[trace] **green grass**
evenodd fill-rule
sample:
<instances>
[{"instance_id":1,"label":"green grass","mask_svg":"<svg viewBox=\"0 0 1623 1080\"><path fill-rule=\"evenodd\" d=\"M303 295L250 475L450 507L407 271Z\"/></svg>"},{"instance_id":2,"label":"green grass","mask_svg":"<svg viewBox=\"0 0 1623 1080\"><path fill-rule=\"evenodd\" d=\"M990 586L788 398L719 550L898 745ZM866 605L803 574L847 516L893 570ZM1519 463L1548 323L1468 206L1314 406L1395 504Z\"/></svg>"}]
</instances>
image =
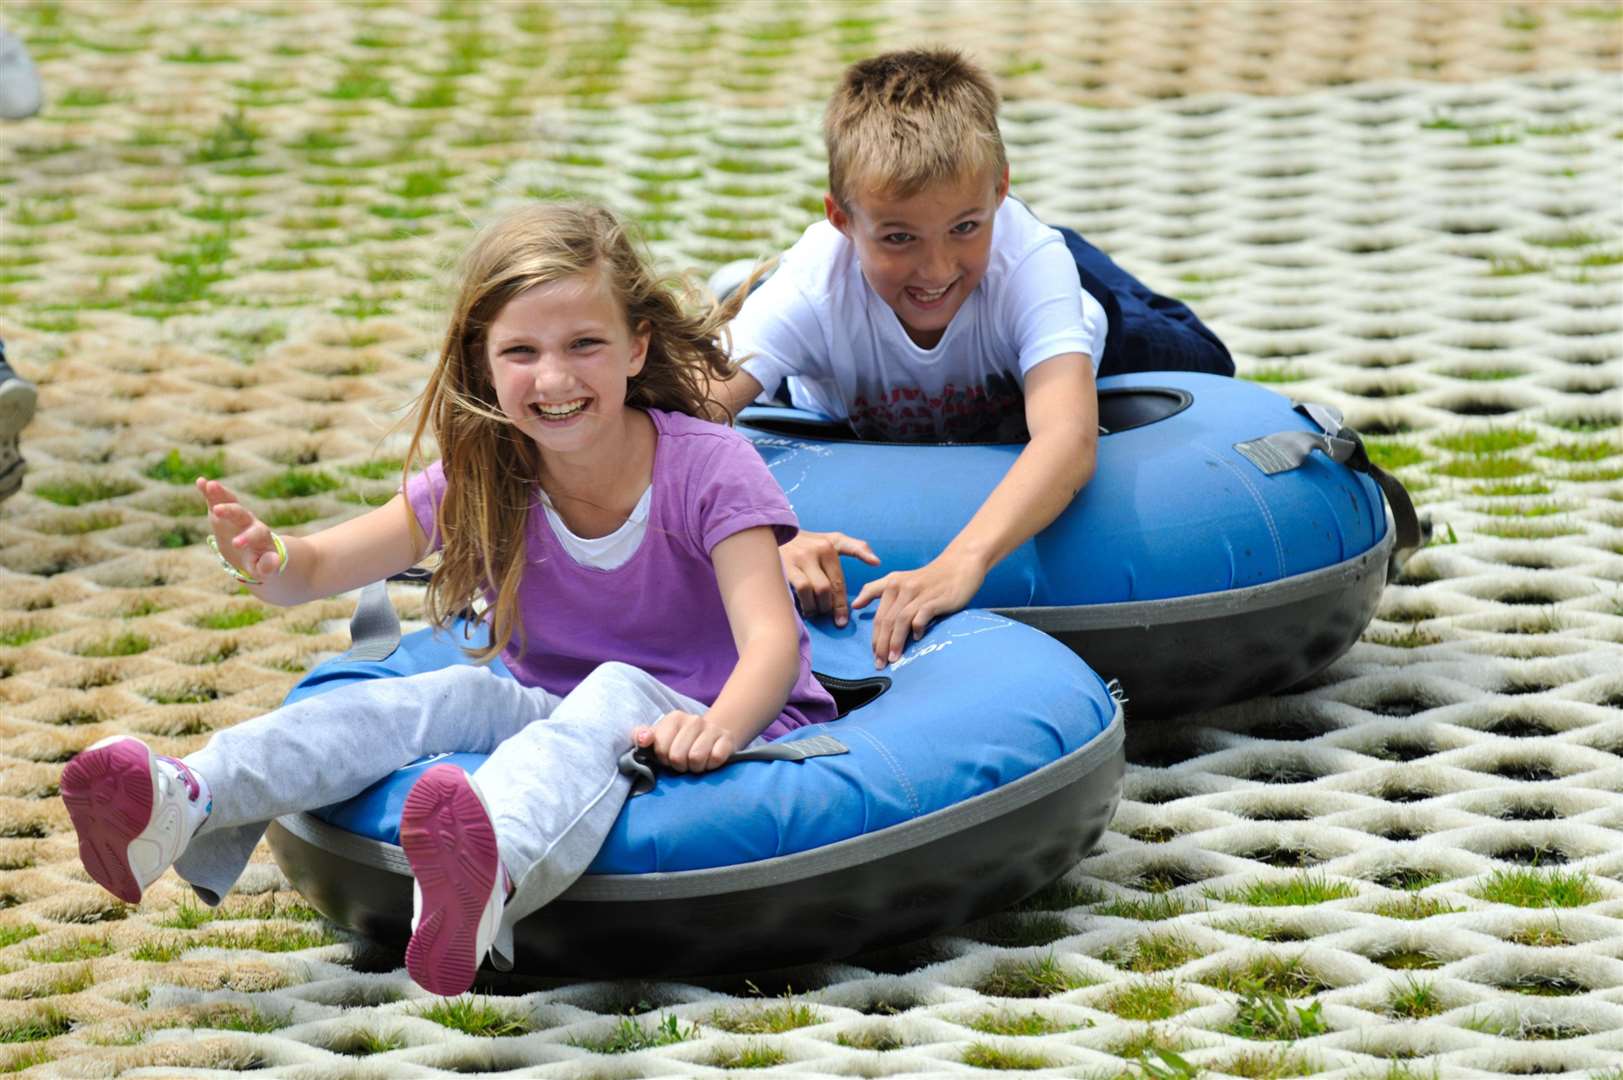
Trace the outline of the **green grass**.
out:
<instances>
[{"instance_id":1,"label":"green grass","mask_svg":"<svg viewBox=\"0 0 1623 1080\"><path fill-rule=\"evenodd\" d=\"M43 1047L35 1047L10 1055L0 1065L0 1073L9 1074L23 1071L53 1059L50 1052Z\"/></svg>"},{"instance_id":2,"label":"green grass","mask_svg":"<svg viewBox=\"0 0 1623 1080\"><path fill-rule=\"evenodd\" d=\"M1373 961L1391 970L1430 970L1443 966L1443 961L1433 953L1425 950L1398 950L1378 954L1371 957Z\"/></svg>"},{"instance_id":3,"label":"green grass","mask_svg":"<svg viewBox=\"0 0 1623 1080\"><path fill-rule=\"evenodd\" d=\"M697 1037L699 1030L697 1025L683 1025L675 1015L662 1014L652 1025L645 1025L635 1017L627 1016L620 1019L616 1028L607 1037L587 1040L569 1040L571 1045L600 1054L618 1054L634 1052L682 1042Z\"/></svg>"},{"instance_id":4,"label":"green grass","mask_svg":"<svg viewBox=\"0 0 1623 1080\"><path fill-rule=\"evenodd\" d=\"M166 962L176 959L188 949L192 947L192 943L183 938L170 935L146 940L134 947L130 953L131 959L141 962Z\"/></svg>"},{"instance_id":5,"label":"green grass","mask_svg":"<svg viewBox=\"0 0 1623 1080\"><path fill-rule=\"evenodd\" d=\"M324 472L292 468L259 484L251 489L252 494L264 499L288 499L312 496L335 490L342 486L341 481Z\"/></svg>"},{"instance_id":6,"label":"green grass","mask_svg":"<svg viewBox=\"0 0 1623 1080\"><path fill-rule=\"evenodd\" d=\"M226 475L223 453L194 458L183 457L179 449L172 449L166 456L147 467L143 474L150 478L172 484L191 484L200 476L216 481Z\"/></svg>"},{"instance_id":7,"label":"green grass","mask_svg":"<svg viewBox=\"0 0 1623 1080\"><path fill-rule=\"evenodd\" d=\"M1169 1018L1193 1007L1197 1002L1174 981L1157 979L1132 982L1115 991L1100 1004L1102 1008L1126 1020L1139 1021L1155 1021Z\"/></svg>"},{"instance_id":8,"label":"green grass","mask_svg":"<svg viewBox=\"0 0 1623 1080\"><path fill-rule=\"evenodd\" d=\"M1191 960L1203 955L1202 950L1176 930L1149 934L1126 946L1119 951L1115 948L1106 950L1099 958L1121 969L1143 974L1154 973L1181 966Z\"/></svg>"},{"instance_id":9,"label":"green grass","mask_svg":"<svg viewBox=\"0 0 1623 1080\"><path fill-rule=\"evenodd\" d=\"M1250 1050L1241 1052L1234 1057L1223 1062L1219 1067L1223 1072L1252 1080L1273 1080L1314 1075L1321 1070L1306 1055L1294 1054L1282 1049L1275 1051Z\"/></svg>"},{"instance_id":10,"label":"green grass","mask_svg":"<svg viewBox=\"0 0 1623 1080\"><path fill-rule=\"evenodd\" d=\"M0 1022L0 1044L30 1042L53 1038L67 1032L72 1026L72 1019L55 1006L47 1006L38 1010L29 1017Z\"/></svg>"},{"instance_id":11,"label":"green grass","mask_svg":"<svg viewBox=\"0 0 1623 1080\"><path fill-rule=\"evenodd\" d=\"M1279 993L1249 985L1241 990L1235 1018L1228 1027L1228 1032L1241 1038L1263 1041L1292 1041L1324 1034L1328 1029L1322 1018L1322 1002L1314 1002L1306 1007L1293 1005Z\"/></svg>"},{"instance_id":12,"label":"green grass","mask_svg":"<svg viewBox=\"0 0 1623 1080\"><path fill-rule=\"evenodd\" d=\"M210 1029L263 1034L288 1026L289 1019L260 1012L256 1009L237 1004L213 1006L196 1019L196 1026Z\"/></svg>"},{"instance_id":13,"label":"green grass","mask_svg":"<svg viewBox=\"0 0 1623 1080\"><path fill-rule=\"evenodd\" d=\"M975 1043L963 1050L961 1062L976 1068L1002 1070L1034 1070L1055 1066L1057 1062L1038 1053L1018 1050L1006 1050L984 1043Z\"/></svg>"},{"instance_id":14,"label":"green grass","mask_svg":"<svg viewBox=\"0 0 1623 1080\"><path fill-rule=\"evenodd\" d=\"M1491 456L1455 458L1436 468L1436 472L1440 475L1463 479L1505 479L1525 475L1534 471L1534 466L1514 456Z\"/></svg>"},{"instance_id":15,"label":"green grass","mask_svg":"<svg viewBox=\"0 0 1623 1080\"><path fill-rule=\"evenodd\" d=\"M1605 894L1587 872L1556 870L1548 872L1534 868L1519 868L1496 871L1484 882L1471 889L1470 894L1486 901L1530 908L1562 908L1583 907L1603 899Z\"/></svg>"},{"instance_id":16,"label":"green grass","mask_svg":"<svg viewBox=\"0 0 1623 1080\"><path fill-rule=\"evenodd\" d=\"M1576 524L1555 522L1541 523L1536 521L1518 520L1508 520L1501 522L1489 522L1477 526L1476 531L1481 534L1510 539L1546 539L1583 532L1583 526Z\"/></svg>"},{"instance_id":17,"label":"green grass","mask_svg":"<svg viewBox=\"0 0 1623 1080\"><path fill-rule=\"evenodd\" d=\"M1472 494L1490 497L1531 497L1549 494L1554 489L1542 479L1525 481L1509 481L1475 485L1471 489Z\"/></svg>"},{"instance_id":18,"label":"green grass","mask_svg":"<svg viewBox=\"0 0 1623 1080\"><path fill-rule=\"evenodd\" d=\"M36 526L38 531L54 535L82 535L122 525L124 516L118 510L103 510L66 516L63 518Z\"/></svg>"},{"instance_id":19,"label":"green grass","mask_svg":"<svg viewBox=\"0 0 1623 1080\"><path fill-rule=\"evenodd\" d=\"M1417 622L1411 624L1407 629L1392 631L1377 629L1369 629L1362 635L1361 640L1374 644L1406 649L1421 648L1440 643L1443 640L1441 636L1424 629Z\"/></svg>"},{"instance_id":20,"label":"green grass","mask_svg":"<svg viewBox=\"0 0 1623 1080\"><path fill-rule=\"evenodd\" d=\"M1287 957L1271 953L1254 957L1239 969L1222 969L1201 977L1201 982L1217 989L1244 994L1249 993L1275 994L1290 998L1308 997L1328 990L1332 987L1304 964L1302 954Z\"/></svg>"},{"instance_id":21,"label":"green grass","mask_svg":"<svg viewBox=\"0 0 1623 1080\"><path fill-rule=\"evenodd\" d=\"M1428 458L1423 448L1412 443L1400 442L1389 439L1372 437L1364 439L1366 450L1372 462L1382 468L1390 471L1423 463Z\"/></svg>"},{"instance_id":22,"label":"green grass","mask_svg":"<svg viewBox=\"0 0 1623 1080\"><path fill-rule=\"evenodd\" d=\"M1049 944L1075 933L1075 929L1060 915L1049 913L1038 913L1029 915L1011 915L995 916L966 932L987 943L1001 947L1023 947Z\"/></svg>"},{"instance_id":23,"label":"green grass","mask_svg":"<svg viewBox=\"0 0 1623 1080\"><path fill-rule=\"evenodd\" d=\"M221 630L239 629L254 625L268 618L271 613L269 609L260 605L229 608L203 614L192 620L193 625L206 629Z\"/></svg>"},{"instance_id":24,"label":"green grass","mask_svg":"<svg viewBox=\"0 0 1623 1080\"><path fill-rule=\"evenodd\" d=\"M31 924L20 923L9 925L0 925L0 949L33 938L39 934L39 929Z\"/></svg>"},{"instance_id":25,"label":"green grass","mask_svg":"<svg viewBox=\"0 0 1623 1080\"><path fill-rule=\"evenodd\" d=\"M46 947L38 947L28 950L26 954L30 960L45 963L62 963L94 959L112 954L115 950L109 939L105 937L93 937L80 939Z\"/></svg>"},{"instance_id":26,"label":"green grass","mask_svg":"<svg viewBox=\"0 0 1623 1080\"><path fill-rule=\"evenodd\" d=\"M1184 896L1162 893L1141 899L1130 897L1119 897L1095 908L1092 914L1144 921L1160 921L1199 911L1206 910L1206 904Z\"/></svg>"},{"instance_id":27,"label":"green grass","mask_svg":"<svg viewBox=\"0 0 1623 1080\"><path fill-rule=\"evenodd\" d=\"M981 1014L969 1020L966 1025L983 1033L1005 1036L1042 1036L1075 1029L1073 1025L1064 1024L1034 1012L1016 1013L1005 1009Z\"/></svg>"},{"instance_id":28,"label":"green grass","mask_svg":"<svg viewBox=\"0 0 1623 1080\"><path fill-rule=\"evenodd\" d=\"M1095 886L1084 883L1074 883L1062 879L1052 883L1016 904L1008 910L1017 912L1034 911L1062 911L1093 904L1104 899L1104 894Z\"/></svg>"},{"instance_id":29,"label":"green grass","mask_svg":"<svg viewBox=\"0 0 1623 1080\"><path fill-rule=\"evenodd\" d=\"M397 1033L383 1034L365 1029L361 1029L342 1034L326 1045L327 1050L350 1057L364 1057L400 1049L406 1045L404 1038Z\"/></svg>"},{"instance_id":30,"label":"green grass","mask_svg":"<svg viewBox=\"0 0 1623 1080\"><path fill-rule=\"evenodd\" d=\"M313 507L294 505L288 505L267 510L260 516L267 525L277 528L285 528L305 524L322 516L323 511Z\"/></svg>"},{"instance_id":31,"label":"green grass","mask_svg":"<svg viewBox=\"0 0 1623 1080\"><path fill-rule=\"evenodd\" d=\"M1606 459L1623 452L1623 445L1604 440L1594 440L1585 442L1562 443L1542 448L1537 451L1539 456L1572 463L1590 463Z\"/></svg>"},{"instance_id":32,"label":"green grass","mask_svg":"<svg viewBox=\"0 0 1623 1080\"><path fill-rule=\"evenodd\" d=\"M774 1034L820 1023L824 1018L808 1004L785 1001L771 1006L755 1005L728 1012L717 1009L706 1020L707 1025L730 1033L744 1035Z\"/></svg>"},{"instance_id":33,"label":"green grass","mask_svg":"<svg viewBox=\"0 0 1623 1080\"><path fill-rule=\"evenodd\" d=\"M372 459L357 465L343 466L343 471L368 480L382 480L399 476L404 464L403 459L395 458Z\"/></svg>"},{"instance_id":34,"label":"green grass","mask_svg":"<svg viewBox=\"0 0 1623 1080\"><path fill-rule=\"evenodd\" d=\"M1305 873L1284 881L1256 881L1237 888L1205 891L1209 899L1254 907L1314 905L1359 895L1357 887L1347 882L1331 881L1321 875Z\"/></svg>"},{"instance_id":35,"label":"green grass","mask_svg":"<svg viewBox=\"0 0 1623 1080\"><path fill-rule=\"evenodd\" d=\"M478 1037L495 1038L522 1035L532 1030L531 1024L483 998L467 995L454 998L441 998L415 1014L442 1026Z\"/></svg>"},{"instance_id":36,"label":"green grass","mask_svg":"<svg viewBox=\"0 0 1623 1080\"><path fill-rule=\"evenodd\" d=\"M729 1070L740 1069L770 1068L787 1061L787 1056L781 1049L761 1043L749 1043L739 1047L715 1051L707 1061L710 1066Z\"/></svg>"},{"instance_id":37,"label":"green grass","mask_svg":"<svg viewBox=\"0 0 1623 1080\"><path fill-rule=\"evenodd\" d=\"M1523 927L1504 936L1506 940L1519 945L1542 948L1570 946L1576 942L1562 929L1558 921L1551 925L1534 925Z\"/></svg>"},{"instance_id":38,"label":"green grass","mask_svg":"<svg viewBox=\"0 0 1623 1080\"><path fill-rule=\"evenodd\" d=\"M147 699L157 704L201 704L216 700L220 697L220 692L216 687L193 683L184 685L171 689L156 689L142 692Z\"/></svg>"},{"instance_id":39,"label":"green grass","mask_svg":"<svg viewBox=\"0 0 1623 1080\"><path fill-rule=\"evenodd\" d=\"M1493 517L1522 518L1531 518L1544 517L1568 512L1574 508L1564 503L1548 500L1538 502L1510 504L1490 504L1479 508L1479 512Z\"/></svg>"},{"instance_id":40,"label":"green grass","mask_svg":"<svg viewBox=\"0 0 1623 1080\"><path fill-rule=\"evenodd\" d=\"M855 1034L839 1033L834 1041L838 1045L860 1050L885 1053L908 1046L906 1041L889 1027L872 1027Z\"/></svg>"},{"instance_id":41,"label":"green grass","mask_svg":"<svg viewBox=\"0 0 1623 1080\"><path fill-rule=\"evenodd\" d=\"M1450 1008L1444 1002L1432 983L1407 977L1402 984L1390 988L1382 1009L1387 1015L1406 1020L1421 1020L1441 1013Z\"/></svg>"},{"instance_id":42,"label":"green grass","mask_svg":"<svg viewBox=\"0 0 1623 1080\"><path fill-rule=\"evenodd\" d=\"M9 627L0 628L0 647L19 647L51 635L57 631L48 627L33 625L15 624Z\"/></svg>"},{"instance_id":43,"label":"green grass","mask_svg":"<svg viewBox=\"0 0 1623 1080\"><path fill-rule=\"evenodd\" d=\"M59 505L77 506L123 496L138 490L139 485L129 481L106 477L94 477L85 479L64 480L40 485L33 489L33 494Z\"/></svg>"},{"instance_id":44,"label":"green grass","mask_svg":"<svg viewBox=\"0 0 1623 1080\"><path fill-rule=\"evenodd\" d=\"M1527 446L1537 441L1537 434L1528 428L1489 428L1477 431L1459 432L1433 439L1434 445L1451 452L1475 455L1500 454Z\"/></svg>"},{"instance_id":45,"label":"green grass","mask_svg":"<svg viewBox=\"0 0 1623 1080\"><path fill-rule=\"evenodd\" d=\"M979 992L993 997L1027 998L1048 997L1089 985L1088 980L1063 968L1053 954L1049 953L1040 959L1016 964L998 964L976 987Z\"/></svg>"},{"instance_id":46,"label":"green grass","mask_svg":"<svg viewBox=\"0 0 1623 1080\"><path fill-rule=\"evenodd\" d=\"M216 948L249 950L265 952L290 952L336 944L344 939L335 931L326 925L291 930L263 924L246 930L234 929L210 934L201 944Z\"/></svg>"},{"instance_id":47,"label":"green grass","mask_svg":"<svg viewBox=\"0 0 1623 1080\"><path fill-rule=\"evenodd\" d=\"M123 632L114 637L99 640L85 645L76 650L79 655L92 658L121 657L135 655L145 652L152 647L152 641L144 635L133 632Z\"/></svg>"}]
</instances>

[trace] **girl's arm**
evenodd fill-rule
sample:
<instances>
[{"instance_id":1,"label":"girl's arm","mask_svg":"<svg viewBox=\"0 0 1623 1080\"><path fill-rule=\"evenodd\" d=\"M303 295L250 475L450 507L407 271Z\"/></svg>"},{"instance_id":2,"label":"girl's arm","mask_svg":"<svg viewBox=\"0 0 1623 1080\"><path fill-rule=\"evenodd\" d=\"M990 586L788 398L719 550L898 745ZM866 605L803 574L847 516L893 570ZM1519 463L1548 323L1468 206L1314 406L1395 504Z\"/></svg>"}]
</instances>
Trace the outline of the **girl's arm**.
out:
<instances>
[{"instance_id":1,"label":"girl's arm","mask_svg":"<svg viewBox=\"0 0 1623 1080\"><path fill-rule=\"evenodd\" d=\"M284 537L285 566L267 525L237 501L236 496L220 482L199 478L196 485L208 502L210 524L221 553L242 572L262 583L247 586L253 595L270 603L287 606L348 591L407 569L426 556L427 540L414 535L411 508L401 493L381 507L307 537Z\"/></svg>"},{"instance_id":2,"label":"girl's arm","mask_svg":"<svg viewBox=\"0 0 1623 1080\"><path fill-rule=\"evenodd\" d=\"M638 728L633 737L639 746L652 746L661 762L678 771L703 771L723 765L733 752L749 743L780 715L799 674L799 623L786 585L773 529L762 526L742 530L717 543L711 552L718 583L739 659L711 708L701 715L679 712L668 713L652 728Z\"/></svg>"}]
</instances>

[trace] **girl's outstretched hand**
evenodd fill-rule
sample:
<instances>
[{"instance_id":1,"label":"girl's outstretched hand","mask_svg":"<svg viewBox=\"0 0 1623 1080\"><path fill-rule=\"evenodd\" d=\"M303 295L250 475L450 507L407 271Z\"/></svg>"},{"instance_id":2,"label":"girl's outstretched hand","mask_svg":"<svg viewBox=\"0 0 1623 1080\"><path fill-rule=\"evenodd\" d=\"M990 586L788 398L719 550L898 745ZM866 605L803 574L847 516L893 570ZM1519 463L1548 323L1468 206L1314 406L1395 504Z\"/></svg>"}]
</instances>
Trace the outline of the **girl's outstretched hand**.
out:
<instances>
[{"instance_id":1,"label":"girl's outstretched hand","mask_svg":"<svg viewBox=\"0 0 1623 1080\"><path fill-rule=\"evenodd\" d=\"M277 572L281 565L281 558L272 539L270 528L239 502L233 492L217 481L199 477L195 485L207 500L210 525L221 553L247 575L263 581Z\"/></svg>"},{"instance_id":2,"label":"girl's outstretched hand","mask_svg":"<svg viewBox=\"0 0 1623 1080\"><path fill-rule=\"evenodd\" d=\"M677 772L704 772L723 766L737 749L735 737L718 724L711 722L703 715L682 711L667 712L653 727L639 727L633 731L634 744L642 749L652 747L660 763Z\"/></svg>"}]
</instances>

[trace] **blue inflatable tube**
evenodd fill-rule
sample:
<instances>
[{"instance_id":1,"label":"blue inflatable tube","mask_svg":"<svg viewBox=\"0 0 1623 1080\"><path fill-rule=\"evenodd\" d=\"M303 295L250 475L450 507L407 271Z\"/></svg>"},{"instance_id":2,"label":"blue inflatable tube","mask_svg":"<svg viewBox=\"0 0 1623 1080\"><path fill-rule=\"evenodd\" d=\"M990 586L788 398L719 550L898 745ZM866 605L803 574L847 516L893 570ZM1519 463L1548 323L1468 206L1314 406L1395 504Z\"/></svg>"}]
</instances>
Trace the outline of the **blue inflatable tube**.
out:
<instances>
[{"instance_id":1,"label":"blue inflatable tube","mask_svg":"<svg viewBox=\"0 0 1623 1080\"><path fill-rule=\"evenodd\" d=\"M969 610L942 621L877 678L871 664L869 616L839 630L821 620L811 627L817 672L842 707L840 720L791 732L778 743L833 736L847 752L798 761L741 761L704 775L662 774L650 793L631 799L588 873L553 903L519 924L516 941L523 964L540 972L606 976L735 971L825 959L946 929L1008 905L1058 877L1092 847L1115 811L1124 764L1122 710L1105 683L1068 649L1043 634L995 614ZM399 809L426 761L404 768L346 803L279 820L270 831L271 848L290 879L327 917L377 938L401 940L409 933L410 880L398 842ZM385 661L337 659L314 669L289 695L289 701L358 681L397 677L467 661L454 631L409 634ZM443 756L475 772L484 755Z\"/></svg>"},{"instance_id":2,"label":"blue inflatable tube","mask_svg":"<svg viewBox=\"0 0 1623 1080\"><path fill-rule=\"evenodd\" d=\"M1059 519L993 568L970 606L993 609L1059 637L1105 676L1122 680L1135 718L1215 706L1287 687L1318 671L1349 648L1372 616L1397 539L1382 501L1385 489L1412 533L1413 509L1399 486L1369 465L1358 438L1329 410L1302 411L1277 393L1243 381L1202 374L1167 372L1106 377L1099 382L1101 428L1096 475ZM959 445L888 444L854 440L847 426L791 409L751 408L739 420L790 498L804 529L844 532L868 541L883 562L877 567L845 559L849 592L892 570L918 568L945 548L1007 472L1024 443Z\"/></svg>"}]
</instances>

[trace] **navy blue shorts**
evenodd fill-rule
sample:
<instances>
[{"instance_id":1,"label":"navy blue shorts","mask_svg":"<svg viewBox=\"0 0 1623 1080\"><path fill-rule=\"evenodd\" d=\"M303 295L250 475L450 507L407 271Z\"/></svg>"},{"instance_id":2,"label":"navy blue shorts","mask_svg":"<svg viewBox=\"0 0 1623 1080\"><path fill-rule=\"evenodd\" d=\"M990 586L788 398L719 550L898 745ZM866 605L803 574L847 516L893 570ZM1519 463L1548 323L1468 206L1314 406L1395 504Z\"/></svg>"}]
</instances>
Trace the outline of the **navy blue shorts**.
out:
<instances>
[{"instance_id":1,"label":"navy blue shorts","mask_svg":"<svg viewBox=\"0 0 1623 1080\"><path fill-rule=\"evenodd\" d=\"M1236 368L1229 351L1216 335L1182 302L1157 294L1116 264L1110 257L1067 227L1057 227L1076 262L1083 287L1104 307L1110 321L1100 376L1149 371L1175 370L1232 376Z\"/></svg>"}]
</instances>

